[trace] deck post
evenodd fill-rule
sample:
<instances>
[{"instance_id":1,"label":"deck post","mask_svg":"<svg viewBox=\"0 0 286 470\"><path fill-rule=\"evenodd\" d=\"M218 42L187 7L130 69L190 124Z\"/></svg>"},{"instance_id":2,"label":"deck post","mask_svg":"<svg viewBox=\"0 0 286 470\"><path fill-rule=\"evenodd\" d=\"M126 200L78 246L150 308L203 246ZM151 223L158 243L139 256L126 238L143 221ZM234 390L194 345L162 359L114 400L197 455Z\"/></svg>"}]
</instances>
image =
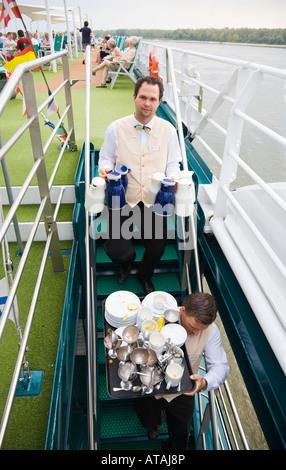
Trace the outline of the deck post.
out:
<instances>
[{"instance_id":1,"label":"deck post","mask_svg":"<svg viewBox=\"0 0 286 470\"><path fill-rule=\"evenodd\" d=\"M70 150L75 151L77 150L77 148L75 140L74 123L72 107L71 85L71 81L69 71L69 66L68 57L63 55L62 59L64 80L68 80L65 86L65 90L66 106L70 106L70 107L67 113L68 125L69 131L72 130L72 132L69 141Z\"/></svg>"}]
</instances>

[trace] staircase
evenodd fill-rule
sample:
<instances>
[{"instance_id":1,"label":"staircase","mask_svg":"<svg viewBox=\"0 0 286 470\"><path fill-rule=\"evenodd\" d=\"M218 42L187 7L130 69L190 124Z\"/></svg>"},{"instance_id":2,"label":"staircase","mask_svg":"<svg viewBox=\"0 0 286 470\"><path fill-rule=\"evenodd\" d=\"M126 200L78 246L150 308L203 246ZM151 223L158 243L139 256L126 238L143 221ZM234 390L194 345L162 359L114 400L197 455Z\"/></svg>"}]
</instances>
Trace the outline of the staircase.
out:
<instances>
[{"instance_id":1,"label":"staircase","mask_svg":"<svg viewBox=\"0 0 286 470\"><path fill-rule=\"evenodd\" d=\"M106 375L106 363L104 342L102 302L114 291L125 290L133 292L142 300L146 296L136 275L138 265L144 253L144 248L139 244L135 245L136 258L130 275L122 287L118 282L118 267L114 266L106 254L101 242L96 246L96 270L97 306L98 352L99 396L98 414L99 418L99 448L103 450L125 449L136 450L161 450L160 440L168 438L166 425L164 422L162 433L156 441L149 441L147 434L147 430L142 427L133 408L133 399L115 399L110 397L107 390ZM166 291L173 295L180 305L181 299L180 276L178 258L175 240L167 245L161 261L152 278L155 290ZM170 219L167 230L174 230Z\"/></svg>"}]
</instances>

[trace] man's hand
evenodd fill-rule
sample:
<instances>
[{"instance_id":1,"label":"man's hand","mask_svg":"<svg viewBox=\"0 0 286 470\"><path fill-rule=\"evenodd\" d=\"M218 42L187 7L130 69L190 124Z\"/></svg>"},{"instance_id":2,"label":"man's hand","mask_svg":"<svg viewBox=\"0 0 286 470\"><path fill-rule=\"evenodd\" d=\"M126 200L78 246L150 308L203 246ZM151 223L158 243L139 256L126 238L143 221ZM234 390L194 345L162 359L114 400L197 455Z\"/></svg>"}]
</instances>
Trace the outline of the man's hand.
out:
<instances>
[{"instance_id":1,"label":"man's hand","mask_svg":"<svg viewBox=\"0 0 286 470\"><path fill-rule=\"evenodd\" d=\"M199 391L204 389L206 385L206 382L203 377L202 377L198 374L194 374L190 376L191 379L196 381L196 389L191 392L183 393L186 395L190 396L194 396L195 394L195 393L199 392Z\"/></svg>"},{"instance_id":2,"label":"man's hand","mask_svg":"<svg viewBox=\"0 0 286 470\"><path fill-rule=\"evenodd\" d=\"M112 171L113 170L108 168L106 169L100 169L98 173L99 176L103 178L106 178L108 173Z\"/></svg>"}]
</instances>

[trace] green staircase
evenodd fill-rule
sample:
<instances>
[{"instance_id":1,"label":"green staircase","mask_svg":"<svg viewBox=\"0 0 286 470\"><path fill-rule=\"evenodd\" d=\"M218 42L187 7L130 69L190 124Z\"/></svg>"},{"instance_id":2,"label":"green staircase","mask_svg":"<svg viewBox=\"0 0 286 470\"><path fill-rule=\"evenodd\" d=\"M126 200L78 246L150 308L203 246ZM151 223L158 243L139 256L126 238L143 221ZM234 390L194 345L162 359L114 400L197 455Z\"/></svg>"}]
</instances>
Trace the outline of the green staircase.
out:
<instances>
[{"instance_id":1,"label":"green staircase","mask_svg":"<svg viewBox=\"0 0 286 470\"><path fill-rule=\"evenodd\" d=\"M122 287L118 282L118 267L114 266L106 254L103 246L99 243L96 249L97 322L98 336L98 390L99 394L98 407L99 449L104 450L162 450L160 441L168 437L166 424L164 422L162 433L156 441L149 441L147 434L147 430L142 427L133 407L133 399L115 399L109 396L107 389L106 374L106 365L103 327L104 323L102 305L107 296L118 290L124 290L133 291L141 300L146 296L136 276L137 268L145 249L139 244L135 245L136 258L129 277ZM167 246L161 261L152 278L155 289L166 291L173 295L180 305L181 297L180 276L177 249L174 239ZM168 225L168 230L174 230L171 221Z\"/></svg>"}]
</instances>

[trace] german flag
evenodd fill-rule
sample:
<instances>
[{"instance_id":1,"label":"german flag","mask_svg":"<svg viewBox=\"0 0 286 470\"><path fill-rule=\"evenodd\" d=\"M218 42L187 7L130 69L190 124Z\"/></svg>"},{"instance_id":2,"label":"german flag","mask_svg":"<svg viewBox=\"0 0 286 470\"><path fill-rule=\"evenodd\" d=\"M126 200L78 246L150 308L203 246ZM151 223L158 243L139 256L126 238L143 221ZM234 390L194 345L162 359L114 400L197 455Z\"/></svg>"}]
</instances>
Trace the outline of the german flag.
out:
<instances>
[{"instance_id":1,"label":"german flag","mask_svg":"<svg viewBox=\"0 0 286 470\"><path fill-rule=\"evenodd\" d=\"M13 72L17 66L17 65L36 59L36 56L32 47L33 46L29 46L26 48L16 56L10 61L5 64L6 71L7 70Z\"/></svg>"}]
</instances>

